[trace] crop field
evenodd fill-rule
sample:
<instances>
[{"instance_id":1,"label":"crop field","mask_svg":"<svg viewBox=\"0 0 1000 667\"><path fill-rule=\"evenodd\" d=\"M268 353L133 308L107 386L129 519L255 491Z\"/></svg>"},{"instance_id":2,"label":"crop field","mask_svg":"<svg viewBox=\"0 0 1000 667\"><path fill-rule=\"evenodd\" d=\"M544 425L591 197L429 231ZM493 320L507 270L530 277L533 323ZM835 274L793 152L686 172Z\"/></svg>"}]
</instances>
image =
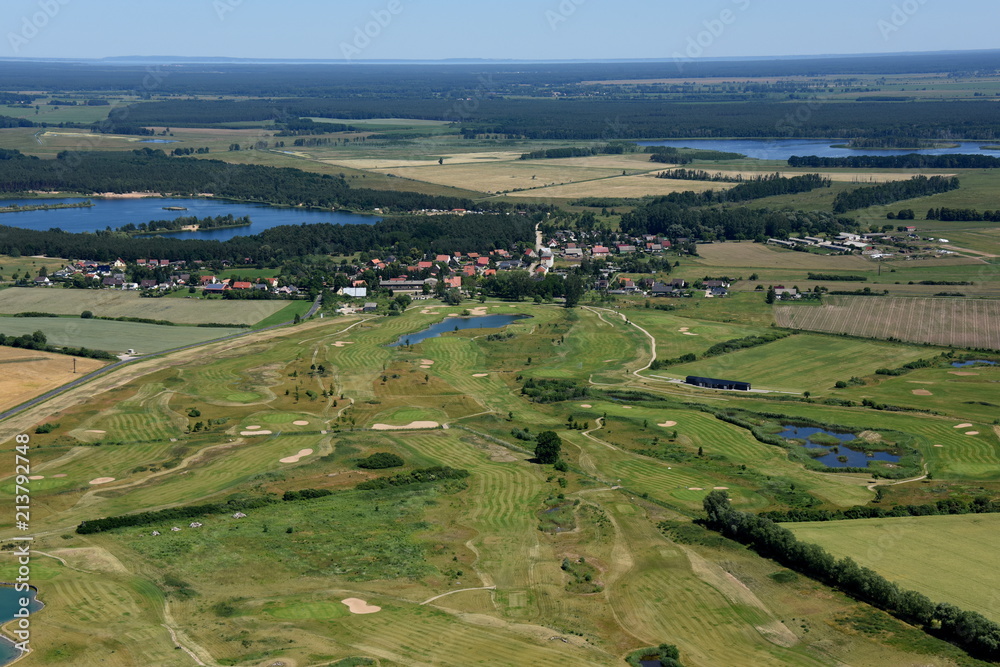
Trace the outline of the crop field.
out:
<instances>
[{"instance_id":1,"label":"crop field","mask_svg":"<svg viewBox=\"0 0 1000 667\"><path fill-rule=\"evenodd\" d=\"M964 609L975 611L995 621L1000 621L1000 614L995 593L1000 585L1000 573L990 564L995 563L996 549L995 537L1000 527L1000 516L993 514L977 515L913 517L786 524L800 540L819 544L837 557L850 556L861 566L873 569L904 588L924 593L931 599L952 603Z\"/></svg>"},{"instance_id":2,"label":"crop field","mask_svg":"<svg viewBox=\"0 0 1000 667\"><path fill-rule=\"evenodd\" d=\"M775 310L775 318L780 327L864 337L900 340L954 347L1000 349L1000 301L957 299L917 299L886 297L829 297L821 307L778 306Z\"/></svg>"},{"instance_id":3,"label":"crop field","mask_svg":"<svg viewBox=\"0 0 1000 667\"><path fill-rule=\"evenodd\" d=\"M806 391L815 392L830 389L838 379L846 380L851 377L870 375L879 367L894 368L923 357L930 356L928 350L904 345L809 334L799 334L775 342L665 369L666 374L683 377L689 375L735 379L751 382L755 387L799 393Z\"/></svg>"},{"instance_id":4,"label":"crop field","mask_svg":"<svg viewBox=\"0 0 1000 667\"><path fill-rule=\"evenodd\" d=\"M81 375L97 370L108 363L100 360L70 357L65 355L6 347L0 347L0 411L13 407L33 397L62 385Z\"/></svg>"},{"instance_id":5,"label":"crop field","mask_svg":"<svg viewBox=\"0 0 1000 667\"><path fill-rule=\"evenodd\" d=\"M729 242L698 245L698 254L702 259L697 261L708 266L718 267L799 269L806 270L833 270L857 272L875 271L878 267L874 263L858 256L828 256L775 248L757 243L743 242Z\"/></svg>"},{"instance_id":6,"label":"crop field","mask_svg":"<svg viewBox=\"0 0 1000 667\"><path fill-rule=\"evenodd\" d=\"M240 324L251 325L289 306L286 300L229 301L216 299L144 298L137 292L115 290L85 290L50 288L11 288L0 291L0 314L13 314L32 311L68 315L78 315L85 310L91 310L96 317L137 317L169 321L179 324Z\"/></svg>"},{"instance_id":7,"label":"crop field","mask_svg":"<svg viewBox=\"0 0 1000 667\"><path fill-rule=\"evenodd\" d=\"M76 318L25 318L1 317L0 322L0 332L8 336L17 336L42 331L47 338L48 344L59 346L78 347L121 353L134 348L138 354L154 353L173 348L207 341L234 334L239 331L229 328L170 326Z\"/></svg>"}]
</instances>

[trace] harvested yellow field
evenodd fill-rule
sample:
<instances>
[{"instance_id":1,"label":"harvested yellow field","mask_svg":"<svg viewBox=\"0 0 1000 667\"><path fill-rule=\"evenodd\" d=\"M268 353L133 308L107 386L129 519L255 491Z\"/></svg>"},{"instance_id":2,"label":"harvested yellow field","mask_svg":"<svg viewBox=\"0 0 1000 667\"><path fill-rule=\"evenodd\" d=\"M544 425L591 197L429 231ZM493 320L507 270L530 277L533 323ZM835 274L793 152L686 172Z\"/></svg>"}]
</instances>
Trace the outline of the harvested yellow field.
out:
<instances>
[{"instance_id":1,"label":"harvested yellow field","mask_svg":"<svg viewBox=\"0 0 1000 667\"><path fill-rule=\"evenodd\" d=\"M707 265L720 266L756 268L855 270L874 271L874 263L859 256L829 256L779 249L756 243L743 242L739 243L718 243L699 245L697 250Z\"/></svg>"},{"instance_id":2,"label":"harvested yellow field","mask_svg":"<svg viewBox=\"0 0 1000 667\"><path fill-rule=\"evenodd\" d=\"M65 355L6 347L0 347L0 410L6 410L90 372L99 369L108 362L94 359L76 358ZM73 374L74 358L76 363L77 373Z\"/></svg>"},{"instance_id":3,"label":"harvested yellow field","mask_svg":"<svg viewBox=\"0 0 1000 667\"><path fill-rule=\"evenodd\" d=\"M478 164L469 163L449 165L449 164L418 167L409 167L397 169L377 169L381 173L391 173L395 176L482 192L508 192L515 189L536 189L554 185L570 184L597 179L604 179L620 174L621 170L616 168L598 168L549 165L547 161L526 161L517 160ZM537 196L556 196L541 193Z\"/></svg>"},{"instance_id":4,"label":"harvested yellow field","mask_svg":"<svg viewBox=\"0 0 1000 667\"><path fill-rule=\"evenodd\" d=\"M735 184L727 183L665 179L656 178L654 174L643 174L627 176L615 176L583 182L578 182L535 189L510 194L514 197L535 197L575 199L581 197L620 197L627 198L651 195L664 195L676 192L688 191L701 192L708 190L723 190L731 188Z\"/></svg>"},{"instance_id":5,"label":"harvested yellow field","mask_svg":"<svg viewBox=\"0 0 1000 667\"><path fill-rule=\"evenodd\" d=\"M322 159L321 162L362 170L376 170L415 167L430 167L439 168L451 165L492 163L519 160L521 153L508 152L483 152L448 154L443 154L439 156L428 156L424 158L403 158L390 156L369 158L341 158L337 157ZM438 159L444 157L444 165L438 165Z\"/></svg>"}]
</instances>

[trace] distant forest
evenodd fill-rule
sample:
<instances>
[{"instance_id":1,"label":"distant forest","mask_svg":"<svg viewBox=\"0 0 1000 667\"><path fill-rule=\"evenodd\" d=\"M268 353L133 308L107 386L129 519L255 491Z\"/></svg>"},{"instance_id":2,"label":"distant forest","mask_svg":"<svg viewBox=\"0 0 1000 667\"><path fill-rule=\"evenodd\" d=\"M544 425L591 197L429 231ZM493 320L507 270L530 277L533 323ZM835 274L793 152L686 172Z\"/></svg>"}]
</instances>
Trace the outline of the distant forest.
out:
<instances>
[{"instance_id":1,"label":"distant forest","mask_svg":"<svg viewBox=\"0 0 1000 667\"><path fill-rule=\"evenodd\" d=\"M249 101L175 100L140 103L111 111L112 122L177 127L256 121L281 121L296 117L368 118L389 117L453 121L467 138L487 134L551 140L620 140L638 138L742 137L747 138L796 137L872 137L893 136L932 139L945 135L989 141L1000 139L996 105L989 102L919 102L909 103L849 102L815 105L807 122L794 122L801 102L747 101L723 103L667 104L657 99L508 99L492 96L474 100L474 113L460 101L437 98L411 98L404 94L388 99L351 98L347 99L293 98ZM885 114L886 105L891 105L892 114Z\"/></svg>"},{"instance_id":2,"label":"distant forest","mask_svg":"<svg viewBox=\"0 0 1000 667\"><path fill-rule=\"evenodd\" d=\"M1000 157L985 155L955 154L939 155L905 154L906 155L876 156L822 157L814 156L791 156L788 160L789 167L826 168L837 168L918 169L953 169L960 168L977 169L1000 168Z\"/></svg>"}]
</instances>

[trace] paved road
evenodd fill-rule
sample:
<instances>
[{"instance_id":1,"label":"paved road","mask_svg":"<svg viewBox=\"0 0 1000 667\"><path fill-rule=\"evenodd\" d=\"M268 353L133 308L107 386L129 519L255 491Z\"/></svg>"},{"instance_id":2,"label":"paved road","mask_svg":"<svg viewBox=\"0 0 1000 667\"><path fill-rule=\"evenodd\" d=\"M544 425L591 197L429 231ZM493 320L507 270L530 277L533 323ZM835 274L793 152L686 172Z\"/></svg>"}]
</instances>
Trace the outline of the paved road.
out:
<instances>
[{"instance_id":1,"label":"paved road","mask_svg":"<svg viewBox=\"0 0 1000 667\"><path fill-rule=\"evenodd\" d=\"M116 362L92 372L8 410L0 413L0 421L5 420L41 403L57 395L131 363L142 360L161 356L214 343L233 339L293 324L293 320L258 329L248 330L211 340L170 349L155 353L139 356ZM321 306L322 294L315 299L312 306L303 319L307 319L313 316Z\"/></svg>"}]
</instances>

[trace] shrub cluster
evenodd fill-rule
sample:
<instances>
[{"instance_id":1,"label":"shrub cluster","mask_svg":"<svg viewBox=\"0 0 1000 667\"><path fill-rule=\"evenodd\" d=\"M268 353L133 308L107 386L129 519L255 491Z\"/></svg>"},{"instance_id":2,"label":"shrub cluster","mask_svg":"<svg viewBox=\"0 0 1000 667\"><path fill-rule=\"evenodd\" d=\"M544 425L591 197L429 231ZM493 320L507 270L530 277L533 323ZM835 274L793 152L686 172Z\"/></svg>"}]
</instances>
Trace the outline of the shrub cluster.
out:
<instances>
[{"instance_id":1,"label":"shrub cluster","mask_svg":"<svg viewBox=\"0 0 1000 667\"><path fill-rule=\"evenodd\" d=\"M454 479L464 479L470 475L469 471L464 469L455 469L444 466L437 466L419 469L389 477L380 477L360 483L356 488L360 490L378 490L414 484Z\"/></svg>"}]
</instances>

